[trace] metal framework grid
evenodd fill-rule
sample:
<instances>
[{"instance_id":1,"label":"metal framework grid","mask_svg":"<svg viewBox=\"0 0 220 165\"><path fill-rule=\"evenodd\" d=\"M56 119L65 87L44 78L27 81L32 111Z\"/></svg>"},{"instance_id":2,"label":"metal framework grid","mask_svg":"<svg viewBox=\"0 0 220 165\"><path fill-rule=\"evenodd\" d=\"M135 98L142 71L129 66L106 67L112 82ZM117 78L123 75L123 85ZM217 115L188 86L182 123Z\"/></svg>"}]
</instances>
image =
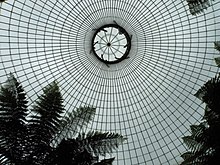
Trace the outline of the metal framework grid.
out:
<instances>
[{"instance_id":1,"label":"metal framework grid","mask_svg":"<svg viewBox=\"0 0 220 165\"><path fill-rule=\"evenodd\" d=\"M203 13L196 16L191 15L185 0L144 0L50 0L21 0L17 1L9 0L1 4L0 13L0 80L3 84L8 74L12 71L24 87L30 100L30 105L36 98L42 88L54 80L58 80L67 111L71 111L82 105L90 105L97 108L97 113L94 120L85 131L92 129L103 131L111 131L121 133L129 138L112 156L116 156L115 165L175 165L183 160L179 157L186 149L181 138L189 133L189 126L200 121L203 114L204 105L192 95L208 80L219 71L214 62L214 58L220 55L214 48L213 42L220 40L220 2L216 1ZM107 64L98 59L91 51L92 39L95 32L93 29L97 29L105 25L114 23L114 20L132 36L129 58L114 64Z\"/></svg>"}]
</instances>

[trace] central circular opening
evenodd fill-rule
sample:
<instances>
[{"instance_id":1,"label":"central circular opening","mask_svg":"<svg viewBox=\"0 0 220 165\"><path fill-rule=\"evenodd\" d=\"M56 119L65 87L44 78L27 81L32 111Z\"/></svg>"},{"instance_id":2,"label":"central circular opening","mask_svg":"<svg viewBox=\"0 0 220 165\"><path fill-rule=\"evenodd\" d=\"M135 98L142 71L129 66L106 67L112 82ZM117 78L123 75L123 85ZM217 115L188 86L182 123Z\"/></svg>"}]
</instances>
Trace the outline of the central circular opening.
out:
<instances>
[{"instance_id":1,"label":"central circular opening","mask_svg":"<svg viewBox=\"0 0 220 165\"><path fill-rule=\"evenodd\" d=\"M94 30L96 30L92 39L92 51L95 56L101 61L109 64L118 63L127 58L131 48L131 37L124 28L120 26L117 24L108 24L96 29Z\"/></svg>"}]
</instances>

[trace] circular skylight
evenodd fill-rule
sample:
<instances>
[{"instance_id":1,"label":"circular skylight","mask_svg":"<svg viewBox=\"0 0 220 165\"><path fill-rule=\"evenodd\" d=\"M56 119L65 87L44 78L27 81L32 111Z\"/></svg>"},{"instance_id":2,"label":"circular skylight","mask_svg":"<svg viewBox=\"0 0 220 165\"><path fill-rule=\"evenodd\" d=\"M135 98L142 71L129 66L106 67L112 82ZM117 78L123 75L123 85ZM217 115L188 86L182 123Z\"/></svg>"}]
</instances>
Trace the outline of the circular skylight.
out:
<instances>
[{"instance_id":1,"label":"circular skylight","mask_svg":"<svg viewBox=\"0 0 220 165\"><path fill-rule=\"evenodd\" d=\"M120 26L115 22L117 24L111 24L105 25L96 30L92 40L92 50L94 54L98 57L98 59L106 63L117 63L127 58L130 50L131 48L131 36L127 33L125 29Z\"/></svg>"}]
</instances>

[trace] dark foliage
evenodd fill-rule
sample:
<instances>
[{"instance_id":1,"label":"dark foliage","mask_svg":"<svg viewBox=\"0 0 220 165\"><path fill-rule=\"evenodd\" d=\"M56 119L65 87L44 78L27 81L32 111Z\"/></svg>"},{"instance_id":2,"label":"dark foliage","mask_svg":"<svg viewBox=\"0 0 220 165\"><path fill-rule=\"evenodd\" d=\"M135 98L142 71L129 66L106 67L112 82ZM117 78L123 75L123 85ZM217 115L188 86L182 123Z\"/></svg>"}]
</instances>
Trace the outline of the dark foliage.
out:
<instances>
[{"instance_id":1,"label":"dark foliage","mask_svg":"<svg viewBox=\"0 0 220 165\"><path fill-rule=\"evenodd\" d=\"M214 44L214 48L219 51L220 51L220 41L215 41Z\"/></svg>"},{"instance_id":2,"label":"dark foliage","mask_svg":"<svg viewBox=\"0 0 220 165\"><path fill-rule=\"evenodd\" d=\"M202 122L198 125L193 125L189 128L191 128L191 135L189 136L183 137L183 140L189 149L189 151L183 154L182 157L185 160L180 164L183 165L215 165L219 164L220 160L220 134L219 136L220 128L220 109L219 111L220 103L220 75L217 75L217 76L208 81L208 82L201 87L195 95L197 97L203 101L206 105L205 112L203 118L204 121Z\"/></svg>"},{"instance_id":3,"label":"dark foliage","mask_svg":"<svg viewBox=\"0 0 220 165\"><path fill-rule=\"evenodd\" d=\"M20 83L18 83L16 79L11 75L7 82L6 81L6 85L1 87L0 96L0 152L4 158L5 157L10 158L10 160L18 162L17 164L23 164L24 159L23 152L24 154L23 149L21 146L25 145L25 139L27 135L27 129L25 123L25 118L27 114L27 105L26 96L24 91Z\"/></svg>"},{"instance_id":4,"label":"dark foliage","mask_svg":"<svg viewBox=\"0 0 220 165\"><path fill-rule=\"evenodd\" d=\"M215 1L213 0L187 0L187 1L189 8L191 14L194 15L199 14L209 7L211 5L211 1Z\"/></svg>"},{"instance_id":5,"label":"dark foliage","mask_svg":"<svg viewBox=\"0 0 220 165\"><path fill-rule=\"evenodd\" d=\"M21 85L12 74L11 74L4 86L1 86L0 95L0 164L27 165L111 165L114 159L114 158L99 160L100 155L106 156L105 155L118 147L126 138L118 134L114 133L89 132L88 134L83 133L78 135L76 138L72 137L76 134L78 127L80 129L88 124L95 114L95 109L90 107L81 107L72 113L67 115L67 117L63 117L62 114L64 112L63 101L58 85L55 81L43 89L43 93L38 99L30 110L36 115L30 116L28 120L26 120L29 108L28 110L26 95ZM66 139L64 138L67 132L72 132L70 137Z\"/></svg>"}]
</instances>

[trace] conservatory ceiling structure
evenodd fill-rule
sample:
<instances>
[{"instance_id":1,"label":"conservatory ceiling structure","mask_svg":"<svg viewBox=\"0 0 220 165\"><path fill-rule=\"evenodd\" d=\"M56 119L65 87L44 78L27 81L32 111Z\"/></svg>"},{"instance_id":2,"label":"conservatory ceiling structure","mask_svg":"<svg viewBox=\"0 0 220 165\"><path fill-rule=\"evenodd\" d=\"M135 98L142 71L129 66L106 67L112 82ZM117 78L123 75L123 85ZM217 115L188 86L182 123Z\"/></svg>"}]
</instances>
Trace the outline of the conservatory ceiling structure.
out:
<instances>
[{"instance_id":1,"label":"conservatory ceiling structure","mask_svg":"<svg viewBox=\"0 0 220 165\"><path fill-rule=\"evenodd\" d=\"M190 15L189 7L186 0L87 0L28 0L21 0L17 1L9 0L1 4L0 15L0 83L4 83L9 73L13 73L23 85L31 104L41 92L42 88L55 80L59 83L66 110L70 112L80 106L88 105L96 107L97 111L94 119L85 131L92 130L116 132L129 138L111 155L115 157L114 165L178 165L183 159L179 156L187 150L181 138L189 133L189 125L201 122L204 106L193 94L209 79L217 74L218 70L213 59L220 55L214 48L214 41L220 41L220 2L216 0L204 12L197 15Z\"/></svg>"}]
</instances>

